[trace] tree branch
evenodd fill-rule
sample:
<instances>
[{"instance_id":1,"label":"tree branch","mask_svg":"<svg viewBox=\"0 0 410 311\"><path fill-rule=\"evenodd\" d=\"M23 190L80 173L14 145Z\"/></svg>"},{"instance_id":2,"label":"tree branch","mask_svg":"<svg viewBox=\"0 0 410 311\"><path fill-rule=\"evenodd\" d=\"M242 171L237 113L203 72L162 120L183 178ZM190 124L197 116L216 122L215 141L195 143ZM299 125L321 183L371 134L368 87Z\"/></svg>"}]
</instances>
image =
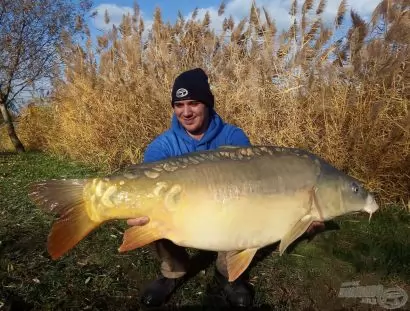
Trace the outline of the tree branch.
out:
<instances>
[{"instance_id":1,"label":"tree branch","mask_svg":"<svg viewBox=\"0 0 410 311\"><path fill-rule=\"evenodd\" d=\"M8 101L11 102L12 102L19 93L26 88L29 83L28 81L21 83L22 86L18 91L14 92L12 98ZM33 77L33 81L36 80L40 77L43 70L43 67L41 66L39 66L39 68L37 72ZM45 59L43 63L43 65L47 63L48 59ZM49 55L50 57L52 56L50 55Z\"/></svg>"},{"instance_id":2,"label":"tree branch","mask_svg":"<svg viewBox=\"0 0 410 311\"><path fill-rule=\"evenodd\" d=\"M20 56L21 55L22 47L21 42L22 44L22 34L24 30L26 24L27 23L23 22L20 33L20 41L18 47L17 54L13 67L8 70L9 78L7 83L6 84L6 89L3 95L4 104L7 106L8 102L8 98L10 93L12 89L12 82L17 68L18 68Z\"/></svg>"}]
</instances>

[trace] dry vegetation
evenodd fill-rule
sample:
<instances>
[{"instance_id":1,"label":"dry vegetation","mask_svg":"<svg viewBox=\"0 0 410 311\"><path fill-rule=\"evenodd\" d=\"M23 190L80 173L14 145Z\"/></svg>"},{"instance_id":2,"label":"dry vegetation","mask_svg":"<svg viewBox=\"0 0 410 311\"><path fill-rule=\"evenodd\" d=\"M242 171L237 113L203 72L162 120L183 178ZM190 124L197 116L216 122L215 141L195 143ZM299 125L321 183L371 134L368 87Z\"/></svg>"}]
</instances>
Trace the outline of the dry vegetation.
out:
<instances>
[{"instance_id":1,"label":"dry vegetation","mask_svg":"<svg viewBox=\"0 0 410 311\"><path fill-rule=\"evenodd\" d=\"M223 32L210 29L210 18L197 19L196 13L187 21L180 14L175 24L163 23L159 8L155 13L152 30L147 37L144 32L144 23L136 4L134 15L124 17L122 24L97 38L89 37L86 46L69 46L62 52L65 62L63 79L54 82L55 88L47 106L33 105L28 107L20 118L18 133L28 148L43 150L93 164L103 165L112 169L124 164L138 162L147 143L169 126L171 113L170 92L174 78L183 70L199 66L208 73L216 99L216 109L226 121L242 127L248 134L253 144L273 144L306 148L325 158L338 167L363 180L373 191L377 191L383 201L408 202L410 189L410 49L410 5L407 0L395 1L382 0L373 13L371 21L365 22L356 12L346 11L346 1L341 1L338 13L333 24L327 27L321 20L326 0L314 6L312 1L307 0L298 7L295 0L290 11L295 21L291 28L281 34L276 30L275 22L263 8L252 7L247 18L237 23L231 18L225 20ZM352 27L343 32L343 24L352 21ZM91 43L95 38L98 46L94 50ZM220 13L225 10L222 3Z\"/></svg>"}]
</instances>

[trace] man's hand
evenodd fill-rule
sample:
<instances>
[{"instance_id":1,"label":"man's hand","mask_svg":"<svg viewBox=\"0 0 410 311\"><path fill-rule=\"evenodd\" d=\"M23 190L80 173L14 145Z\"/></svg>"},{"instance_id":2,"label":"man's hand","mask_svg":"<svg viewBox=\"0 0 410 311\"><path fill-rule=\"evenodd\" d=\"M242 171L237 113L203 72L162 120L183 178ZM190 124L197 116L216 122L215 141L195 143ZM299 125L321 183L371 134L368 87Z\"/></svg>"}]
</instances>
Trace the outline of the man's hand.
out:
<instances>
[{"instance_id":1,"label":"man's hand","mask_svg":"<svg viewBox=\"0 0 410 311\"><path fill-rule=\"evenodd\" d=\"M131 226L142 226L147 224L150 220L148 217L138 217L140 218L129 219L127 220L127 224Z\"/></svg>"}]
</instances>

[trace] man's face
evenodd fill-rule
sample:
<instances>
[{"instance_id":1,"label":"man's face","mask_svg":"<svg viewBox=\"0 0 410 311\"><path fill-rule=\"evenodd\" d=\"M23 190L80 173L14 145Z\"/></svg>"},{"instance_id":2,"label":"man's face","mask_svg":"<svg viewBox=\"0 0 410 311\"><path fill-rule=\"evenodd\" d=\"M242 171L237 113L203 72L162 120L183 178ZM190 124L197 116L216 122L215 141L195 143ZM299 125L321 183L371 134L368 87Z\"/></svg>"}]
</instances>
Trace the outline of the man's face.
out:
<instances>
[{"instance_id":1,"label":"man's face","mask_svg":"<svg viewBox=\"0 0 410 311\"><path fill-rule=\"evenodd\" d=\"M177 118L181 124L189 133L194 134L198 134L205 130L207 125L209 111L207 106L201 102L193 100L182 100L174 103L174 111Z\"/></svg>"}]
</instances>

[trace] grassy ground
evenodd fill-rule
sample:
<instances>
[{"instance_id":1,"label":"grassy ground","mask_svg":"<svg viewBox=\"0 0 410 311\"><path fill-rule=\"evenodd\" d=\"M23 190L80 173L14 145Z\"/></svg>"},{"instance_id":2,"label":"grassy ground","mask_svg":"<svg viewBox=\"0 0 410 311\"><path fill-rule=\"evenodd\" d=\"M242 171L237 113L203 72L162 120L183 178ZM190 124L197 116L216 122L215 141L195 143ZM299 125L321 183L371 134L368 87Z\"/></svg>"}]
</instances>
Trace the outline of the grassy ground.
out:
<instances>
[{"instance_id":1,"label":"grassy ground","mask_svg":"<svg viewBox=\"0 0 410 311\"><path fill-rule=\"evenodd\" d=\"M124 254L116 253L126 225L121 221L107 223L92 233L67 255L57 261L50 260L45 245L52 218L38 210L27 200L27 184L38 179L89 176L103 173L92 169L46 156L40 153L29 153L24 155L0 154L0 310L139 310L138 296L143 285L157 275L158 264L148 247ZM381 306L361 303L360 299L337 297L341 284L348 281L360 281L360 285L382 285L386 288L398 286L410 294L410 214L406 211L392 207L374 215L369 225L367 216L355 216L337 220L333 225L338 225L339 229L326 231L317 236L309 243L305 240L295 245L291 252L282 257L278 256L274 248L261 250L257 255L249 272L255 292L255 310L383 310ZM168 304L172 307L215 310L217 305L223 305L223 300L212 285L214 253L198 253L192 250L192 254L206 259L204 267L197 267L200 271L181 287ZM409 302L401 309L410 308Z\"/></svg>"}]
</instances>

